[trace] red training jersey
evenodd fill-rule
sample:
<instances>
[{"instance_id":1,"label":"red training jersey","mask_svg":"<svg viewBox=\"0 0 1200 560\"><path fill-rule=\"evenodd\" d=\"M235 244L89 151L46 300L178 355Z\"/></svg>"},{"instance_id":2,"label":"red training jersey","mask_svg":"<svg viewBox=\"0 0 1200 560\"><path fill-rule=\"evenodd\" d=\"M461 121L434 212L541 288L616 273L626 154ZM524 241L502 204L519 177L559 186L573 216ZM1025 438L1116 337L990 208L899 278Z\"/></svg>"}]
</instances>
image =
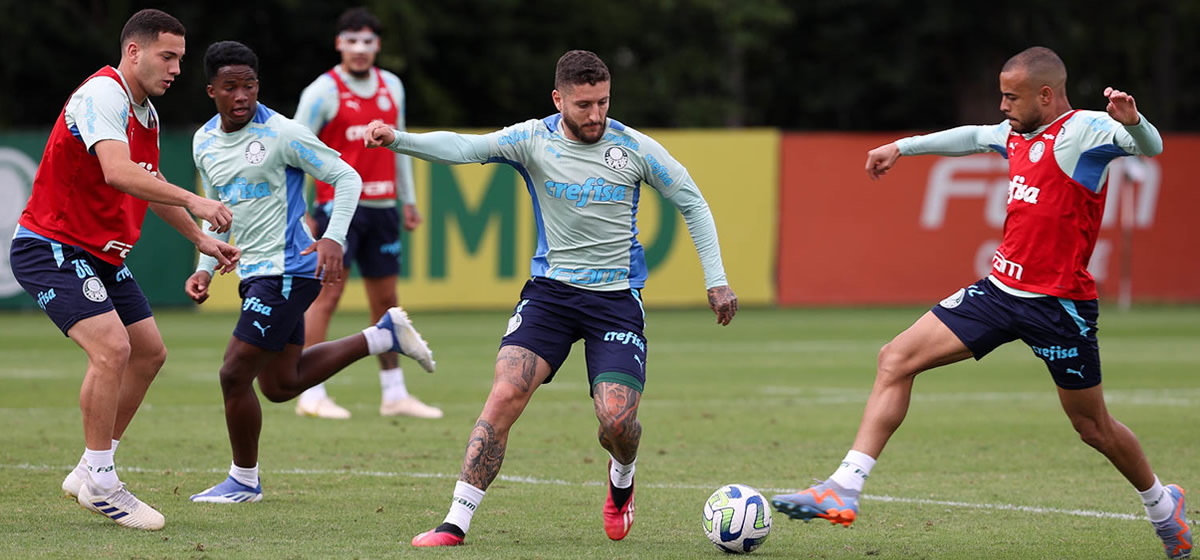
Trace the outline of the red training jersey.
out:
<instances>
[{"instance_id":1,"label":"red training jersey","mask_svg":"<svg viewBox=\"0 0 1200 560\"><path fill-rule=\"evenodd\" d=\"M352 93L334 69L328 72L337 85L339 100L338 110L334 118L321 129L318 138L328 146L341 153L341 158L360 174L363 182L361 200L396 199L396 178L395 155L388 149L367 149L364 144L364 134L367 124L373 120L379 119L390 125L397 123L398 110L383 79L382 73L377 69L378 87L374 97L365 98ZM315 180L317 204L323 204L333 199L335 190L330 184Z\"/></svg>"},{"instance_id":2,"label":"red training jersey","mask_svg":"<svg viewBox=\"0 0 1200 560\"><path fill-rule=\"evenodd\" d=\"M97 156L89 152L82 139L69 129L65 120L65 104L50 135L34 180L31 196L19 220L19 224L36 233L63 243L79 246L98 258L115 265L120 265L139 238L148 202L120 191L107 184ZM142 126L135 116L131 101L126 132L132 160L153 174L157 173L159 161L158 130L156 118L149 127ZM87 79L112 79L125 88L114 67L105 66Z\"/></svg>"},{"instance_id":3,"label":"red training jersey","mask_svg":"<svg viewBox=\"0 0 1200 560\"><path fill-rule=\"evenodd\" d=\"M1055 159L1053 146L1061 133L1064 124L1076 111L1070 111L1029 141L1016 132L1009 133L1007 149L1010 171L1007 212L1003 230L1003 241L993 257L993 275L1006 285L1014 288L1076 300L1097 299L1096 284L1087 269L1100 230L1106 197L1105 183L1094 193L1066 174Z\"/></svg>"}]
</instances>

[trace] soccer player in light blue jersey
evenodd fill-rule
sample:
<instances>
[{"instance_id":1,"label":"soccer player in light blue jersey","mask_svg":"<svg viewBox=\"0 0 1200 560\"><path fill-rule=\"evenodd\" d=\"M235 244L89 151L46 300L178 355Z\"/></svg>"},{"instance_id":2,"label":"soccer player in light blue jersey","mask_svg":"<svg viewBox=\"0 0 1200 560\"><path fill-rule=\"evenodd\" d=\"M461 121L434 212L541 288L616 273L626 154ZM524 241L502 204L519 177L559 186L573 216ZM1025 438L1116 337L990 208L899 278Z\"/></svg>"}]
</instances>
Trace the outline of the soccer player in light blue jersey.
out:
<instances>
[{"instance_id":1,"label":"soccer player in light blue jersey","mask_svg":"<svg viewBox=\"0 0 1200 560\"><path fill-rule=\"evenodd\" d=\"M264 395L273 402L285 402L363 357L389 351L407 354L432 372L432 355L401 309L394 308L361 333L304 348L304 314L325 283L338 282L342 271L342 245L361 190L361 177L306 128L258 103L257 58L249 48L234 41L211 44L204 57L210 95L219 113L195 133L193 157L208 197L220 200L233 211L232 234L242 252L239 293L243 297L242 313L227 347L220 377L233 459L227 480L191 497L194 502L236 503L260 501L263 494L258 472L258 441L261 430L261 408L252 383L257 380ZM336 191L330 221L324 236L315 241L305 222L304 173L333 185ZM204 256L186 284L187 294L200 304L207 298L215 260Z\"/></svg>"},{"instance_id":2,"label":"soccer player in light blue jersey","mask_svg":"<svg viewBox=\"0 0 1200 560\"><path fill-rule=\"evenodd\" d=\"M501 342L492 389L469 439L466 454L448 515L440 526L413 538L413 546L461 545L477 507L501 467L509 431L540 384L550 382L576 340L584 338L589 381L599 424L599 442L610 453L608 495L602 510L606 534L615 541L626 537L634 520L633 476L641 432L637 411L646 377L647 344L641 295L647 273L643 249L637 239L636 215L642 182L655 189L682 212L704 269L708 300L721 325L727 325L737 310L737 298L726 282L714 221L708 206L686 169L652 138L607 117L611 79L607 67L594 53L579 50L566 53L558 61L552 97L559 113L544 119L532 119L486 135L463 135L446 132L415 134L400 132L379 120L367 127L367 146L386 146L394 151L441 163L506 163L517 169L525 179L532 201L538 231L537 248L531 264L531 279L526 283Z\"/></svg>"}]
</instances>

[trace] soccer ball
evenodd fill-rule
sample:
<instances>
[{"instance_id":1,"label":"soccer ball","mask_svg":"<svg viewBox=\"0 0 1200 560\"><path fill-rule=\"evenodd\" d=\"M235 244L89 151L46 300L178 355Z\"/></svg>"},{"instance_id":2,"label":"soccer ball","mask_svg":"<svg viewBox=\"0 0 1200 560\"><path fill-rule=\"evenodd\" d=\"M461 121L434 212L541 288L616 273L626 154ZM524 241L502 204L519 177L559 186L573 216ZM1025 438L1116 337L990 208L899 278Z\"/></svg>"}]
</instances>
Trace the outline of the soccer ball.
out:
<instances>
[{"instance_id":1,"label":"soccer ball","mask_svg":"<svg viewBox=\"0 0 1200 560\"><path fill-rule=\"evenodd\" d=\"M762 494L752 487L739 484L732 484L720 488L713 493L704 505L702 522L704 530L710 541L723 552L738 554L751 552L758 548L768 537L772 522L772 514Z\"/></svg>"}]
</instances>

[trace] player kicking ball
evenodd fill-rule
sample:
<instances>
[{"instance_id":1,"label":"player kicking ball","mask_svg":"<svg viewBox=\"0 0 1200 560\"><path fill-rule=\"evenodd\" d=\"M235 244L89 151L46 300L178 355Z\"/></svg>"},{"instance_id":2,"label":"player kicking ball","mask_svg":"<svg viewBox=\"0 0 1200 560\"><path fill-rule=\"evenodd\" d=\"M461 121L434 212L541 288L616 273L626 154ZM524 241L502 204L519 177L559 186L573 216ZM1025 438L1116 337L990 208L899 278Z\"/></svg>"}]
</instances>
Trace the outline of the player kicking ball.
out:
<instances>
[{"instance_id":1,"label":"player kicking ball","mask_svg":"<svg viewBox=\"0 0 1200 560\"><path fill-rule=\"evenodd\" d=\"M653 139L608 117L610 76L607 66L592 52L576 50L564 54L558 62L552 99L560 112L544 119L532 119L486 135L463 135L446 132L415 134L398 131L380 121L371 122L365 135L368 147L385 146L396 152L446 164L507 162L522 173L533 201L539 243L531 264L531 278L525 285L500 344L492 389L469 439L448 515L438 527L415 536L411 545L419 547L462 545L480 501L498 474L506 449L509 432L539 385L550 382L567 357L575 340L584 339L588 379L599 425L599 442L609 453L607 495L602 511L605 533L612 541L626 538L634 521L634 471L642 428L636 416L646 376L647 345L641 293L647 274L644 252L636 237L636 211L642 182L657 190L682 213L700 257L709 303L721 325L727 325L737 312L737 298L726 281L712 212L686 169Z\"/></svg>"},{"instance_id":2,"label":"player kicking ball","mask_svg":"<svg viewBox=\"0 0 1200 560\"><path fill-rule=\"evenodd\" d=\"M258 441L261 429L261 408L252 383L257 380L264 395L273 402L284 402L328 378L359 359L389 351L408 355L432 373L435 367L431 351L400 308L391 308L378 323L357 334L305 348L304 313L325 284L339 281L342 271L342 246L361 191L361 177L307 128L258 103L258 58L246 45L226 40L209 46L204 58L208 95L214 100L219 113L195 133L193 155L208 197L217 199L232 210L234 224L230 231L242 252L239 293L243 300L241 315L225 352L220 378L233 460L227 480L191 497L194 502L233 503L261 501L263 493L258 473ZM321 239L314 240L304 221L304 172L335 187L330 223ZM199 304L207 299L215 260L202 256L195 273L186 281L186 293Z\"/></svg>"}]
</instances>

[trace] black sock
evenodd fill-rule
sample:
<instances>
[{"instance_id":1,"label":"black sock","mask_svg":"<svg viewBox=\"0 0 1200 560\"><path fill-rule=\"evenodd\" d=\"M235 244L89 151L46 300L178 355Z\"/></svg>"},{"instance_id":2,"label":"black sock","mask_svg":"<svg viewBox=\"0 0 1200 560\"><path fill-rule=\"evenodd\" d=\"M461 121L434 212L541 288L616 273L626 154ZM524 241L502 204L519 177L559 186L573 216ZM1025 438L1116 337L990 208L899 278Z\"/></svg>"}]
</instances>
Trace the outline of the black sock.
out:
<instances>
[{"instance_id":1,"label":"black sock","mask_svg":"<svg viewBox=\"0 0 1200 560\"><path fill-rule=\"evenodd\" d=\"M450 533L458 537L463 538L465 537L465 532L458 526L452 523L444 522L437 527L434 531L440 533Z\"/></svg>"},{"instance_id":2,"label":"black sock","mask_svg":"<svg viewBox=\"0 0 1200 560\"><path fill-rule=\"evenodd\" d=\"M614 503L618 509L622 508L632 495L633 489L632 483L628 488L618 488L614 486L610 479L610 490L612 497Z\"/></svg>"}]
</instances>

